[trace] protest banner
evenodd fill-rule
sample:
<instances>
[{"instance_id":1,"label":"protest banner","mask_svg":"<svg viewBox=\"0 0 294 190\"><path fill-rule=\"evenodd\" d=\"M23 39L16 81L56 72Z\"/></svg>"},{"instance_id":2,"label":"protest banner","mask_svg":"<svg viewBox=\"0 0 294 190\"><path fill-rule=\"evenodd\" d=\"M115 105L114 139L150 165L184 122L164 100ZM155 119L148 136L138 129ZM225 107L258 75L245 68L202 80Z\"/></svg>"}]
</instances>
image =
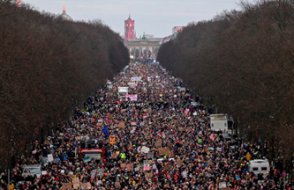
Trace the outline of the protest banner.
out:
<instances>
[{"instance_id":1,"label":"protest banner","mask_svg":"<svg viewBox=\"0 0 294 190\"><path fill-rule=\"evenodd\" d=\"M128 87L118 87L118 93L128 93Z\"/></svg>"},{"instance_id":2,"label":"protest banner","mask_svg":"<svg viewBox=\"0 0 294 190\"><path fill-rule=\"evenodd\" d=\"M138 95L136 94L126 94L125 99L127 101L137 101L138 99Z\"/></svg>"},{"instance_id":3,"label":"protest banner","mask_svg":"<svg viewBox=\"0 0 294 190\"><path fill-rule=\"evenodd\" d=\"M134 81L138 82L141 81L142 77L138 76L133 76L135 77L131 77L130 81Z\"/></svg>"}]
</instances>

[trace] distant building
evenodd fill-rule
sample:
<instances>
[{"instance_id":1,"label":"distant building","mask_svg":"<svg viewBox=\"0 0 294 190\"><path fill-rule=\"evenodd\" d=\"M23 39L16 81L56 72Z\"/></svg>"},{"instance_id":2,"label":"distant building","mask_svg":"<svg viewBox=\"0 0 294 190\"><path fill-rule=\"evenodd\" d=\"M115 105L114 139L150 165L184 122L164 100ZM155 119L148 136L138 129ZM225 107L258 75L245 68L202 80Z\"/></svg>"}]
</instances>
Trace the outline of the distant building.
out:
<instances>
[{"instance_id":1,"label":"distant building","mask_svg":"<svg viewBox=\"0 0 294 190\"><path fill-rule=\"evenodd\" d=\"M136 60L141 60L156 59L159 48L160 47L162 38L157 38L150 36L143 35L143 36L144 37L127 41L126 42L126 46L128 47L130 55L131 56Z\"/></svg>"},{"instance_id":2,"label":"distant building","mask_svg":"<svg viewBox=\"0 0 294 190\"><path fill-rule=\"evenodd\" d=\"M64 6L62 14L61 13L60 17L62 20L73 21L73 19L66 13L66 9Z\"/></svg>"},{"instance_id":3,"label":"distant building","mask_svg":"<svg viewBox=\"0 0 294 190\"><path fill-rule=\"evenodd\" d=\"M125 27L125 34L124 36L125 44L129 50L130 56L132 59L137 60L145 60L156 59L156 58L158 51L162 38L155 38L153 35L149 34L144 34L142 38L136 38L135 29L135 20L133 20L129 15L128 19L124 21Z\"/></svg>"},{"instance_id":4,"label":"distant building","mask_svg":"<svg viewBox=\"0 0 294 190\"><path fill-rule=\"evenodd\" d=\"M125 34L124 38L125 40L125 44L129 50L130 56L132 59L137 60L153 60L157 58L157 54L161 45L162 44L167 42L175 38L176 38L177 34L183 30L184 26L176 26L172 28L172 34L163 38L157 38L150 34L146 34L144 33L142 37L138 38L136 38L135 33L135 22L129 15L129 17L125 22Z\"/></svg>"},{"instance_id":5,"label":"distant building","mask_svg":"<svg viewBox=\"0 0 294 190\"><path fill-rule=\"evenodd\" d=\"M142 38L145 39L155 38L154 37L154 35L150 34L146 34L144 33Z\"/></svg>"},{"instance_id":6,"label":"distant building","mask_svg":"<svg viewBox=\"0 0 294 190\"><path fill-rule=\"evenodd\" d=\"M135 20L131 19L130 15L129 17L126 21L125 19L125 34L124 38L126 42L127 41L131 40L136 39L135 28Z\"/></svg>"}]
</instances>

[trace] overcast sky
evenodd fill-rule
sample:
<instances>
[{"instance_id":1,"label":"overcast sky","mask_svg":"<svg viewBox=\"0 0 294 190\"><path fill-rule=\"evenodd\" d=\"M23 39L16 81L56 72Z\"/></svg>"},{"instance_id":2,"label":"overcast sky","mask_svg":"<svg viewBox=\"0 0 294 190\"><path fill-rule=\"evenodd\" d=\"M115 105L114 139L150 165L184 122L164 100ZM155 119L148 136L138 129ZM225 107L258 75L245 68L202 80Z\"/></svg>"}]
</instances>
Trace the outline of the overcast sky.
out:
<instances>
[{"instance_id":1,"label":"overcast sky","mask_svg":"<svg viewBox=\"0 0 294 190\"><path fill-rule=\"evenodd\" d=\"M44 11L56 14L60 14L64 6L66 6L67 13L75 20L82 20L87 21L100 19L105 24L109 26L113 30L121 34L121 36L124 32L124 20L128 18L129 14L135 21L135 29L138 38L144 33L153 35L156 37L164 37L170 35L174 26L184 26L191 22L195 22L204 20L208 20L221 13L225 10L231 10L235 9L240 10L240 0L46 0L22 0L22 2L30 4L31 6L40 11ZM256 2L256 0L247 0L249 3Z\"/></svg>"}]
</instances>

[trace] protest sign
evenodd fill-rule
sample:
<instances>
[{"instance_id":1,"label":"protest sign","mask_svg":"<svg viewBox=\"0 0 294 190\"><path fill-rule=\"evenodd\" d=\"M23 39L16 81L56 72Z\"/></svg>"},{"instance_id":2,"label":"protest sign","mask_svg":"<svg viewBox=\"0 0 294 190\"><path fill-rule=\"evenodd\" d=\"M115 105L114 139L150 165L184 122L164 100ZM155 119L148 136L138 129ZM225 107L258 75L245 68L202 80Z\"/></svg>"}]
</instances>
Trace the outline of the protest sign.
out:
<instances>
[{"instance_id":1,"label":"protest sign","mask_svg":"<svg viewBox=\"0 0 294 190\"><path fill-rule=\"evenodd\" d=\"M128 87L118 87L118 93L128 93Z\"/></svg>"},{"instance_id":2,"label":"protest sign","mask_svg":"<svg viewBox=\"0 0 294 190\"><path fill-rule=\"evenodd\" d=\"M159 153L159 155L163 156L172 157L173 157L173 153L170 149L166 147L161 147L163 148L159 148L157 149Z\"/></svg>"},{"instance_id":3,"label":"protest sign","mask_svg":"<svg viewBox=\"0 0 294 190\"><path fill-rule=\"evenodd\" d=\"M126 126L125 127L125 122L124 121L120 121L118 125L118 126L120 129L124 129Z\"/></svg>"},{"instance_id":4,"label":"protest sign","mask_svg":"<svg viewBox=\"0 0 294 190\"><path fill-rule=\"evenodd\" d=\"M48 154L47 157L48 162L53 162L54 159L52 154Z\"/></svg>"},{"instance_id":5,"label":"protest sign","mask_svg":"<svg viewBox=\"0 0 294 190\"><path fill-rule=\"evenodd\" d=\"M150 150L151 149L145 146L142 146L140 151L141 153L145 153L145 154L149 153Z\"/></svg>"},{"instance_id":6,"label":"protest sign","mask_svg":"<svg viewBox=\"0 0 294 190\"><path fill-rule=\"evenodd\" d=\"M126 94L125 99L127 101L137 101L138 99L138 95L136 94Z\"/></svg>"},{"instance_id":7,"label":"protest sign","mask_svg":"<svg viewBox=\"0 0 294 190\"><path fill-rule=\"evenodd\" d=\"M151 169L151 167L149 163L149 160L144 160L143 165L143 171L150 171Z\"/></svg>"},{"instance_id":8,"label":"protest sign","mask_svg":"<svg viewBox=\"0 0 294 190\"><path fill-rule=\"evenodd\" d=\"M108 84L107 87L108 89L112 89L113 87L113 85L112 84Z\"/></svg>"},{"instance_id":9,"label":"protest sign","mask_svg":"<svg viewBox=\"0 0 294 190\"><path fill-rule=\"evenodd\" d=\"M132 81L136 81L137 82L141 81L142 77L138 76L134 76L133 78L132 76L130 80Z\"/></svg>"}]
</instances>

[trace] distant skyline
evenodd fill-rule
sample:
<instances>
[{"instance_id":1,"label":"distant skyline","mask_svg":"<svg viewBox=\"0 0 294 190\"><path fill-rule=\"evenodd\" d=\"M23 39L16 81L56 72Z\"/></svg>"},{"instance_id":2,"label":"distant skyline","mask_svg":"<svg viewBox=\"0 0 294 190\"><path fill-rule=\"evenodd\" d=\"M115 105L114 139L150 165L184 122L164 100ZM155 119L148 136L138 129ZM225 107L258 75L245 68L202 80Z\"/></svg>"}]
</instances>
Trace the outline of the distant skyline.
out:
<instances>
[{"instance_id":1,"label":"distant skyline","mask_svg":"<svg viewBox=\"0 0 294 190\"><path fill-rule=\"evenodd\" d=\"M164 37L170 35L174 26L185 26L189 23L212 19L217 15L222 13L223 11L240 10L240 0L161 0L149 0L145 1L141 0L52 0L48 1L40 0L22 0L23 3L30 4L35 9L41 12L43 11L55 14L61 14L64 6L66 8L67 14L71 16L74 21L87 21L100 20L114 31L124 36L124 20L131 16L135 21L135 26L136 36L139 37L144 34L150 34L156 37ZM255 0L248 0L245 2L254 3L257 1Z\"/></svg>"}]
</instances>

